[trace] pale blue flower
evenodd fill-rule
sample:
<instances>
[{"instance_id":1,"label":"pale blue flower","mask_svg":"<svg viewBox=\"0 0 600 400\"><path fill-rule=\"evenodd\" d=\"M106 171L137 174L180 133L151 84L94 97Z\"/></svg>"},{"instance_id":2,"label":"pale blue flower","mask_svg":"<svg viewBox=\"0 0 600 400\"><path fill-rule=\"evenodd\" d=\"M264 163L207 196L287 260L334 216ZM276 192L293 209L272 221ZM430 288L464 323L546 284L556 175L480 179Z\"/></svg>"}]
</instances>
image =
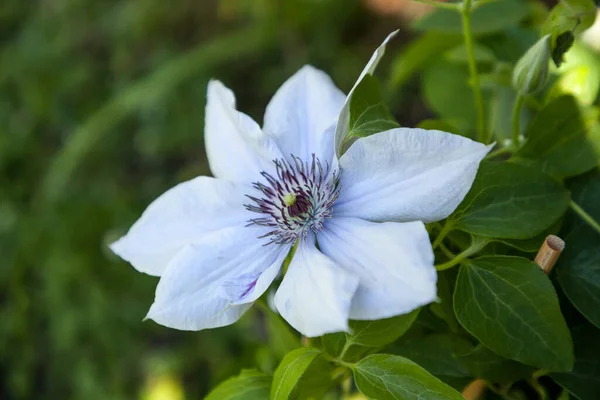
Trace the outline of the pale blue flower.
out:
<instances>
[{"instance_id":1,"label":"pale blue flower","mask_svg":"<svg viewBox=\"0 0 600 400\"><path fill-rule=\"evenodd\" d=\"M339 158L342 129L335 129L347 119L346 97L326 74L306 65L282 85L267 107L262 128L248 116L236 110L234 94L217 80L209 82L205 134L206 152L214 177L201 177L176 185L153 202L125 236L111 246L112 250L140 271L161 277L148 318L168 327L186 330L199 330L233 324L264 293L281 271L283 261L296 242L298 247L274 299L278 311L297 330L310 337L348 329L348 319L373 320L402 314L436 300L436 274L432 249L424 223L444 219L459 205L471 186L480 162L489 148L467 138L439 131L399 128L359 139ZM383 53L385 42L374 55L362 74L371 73Z\"/></svg>"}]
</instances>

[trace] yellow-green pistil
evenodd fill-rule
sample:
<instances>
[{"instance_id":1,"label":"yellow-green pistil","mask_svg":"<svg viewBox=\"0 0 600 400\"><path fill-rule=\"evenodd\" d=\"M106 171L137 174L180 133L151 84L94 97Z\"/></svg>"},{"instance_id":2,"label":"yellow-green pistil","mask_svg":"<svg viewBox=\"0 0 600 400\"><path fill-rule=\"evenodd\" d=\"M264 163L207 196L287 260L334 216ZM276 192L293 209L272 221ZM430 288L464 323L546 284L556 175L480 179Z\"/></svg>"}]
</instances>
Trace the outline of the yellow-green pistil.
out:
<instances>
[{"instance_id":1,"label":"yellow-green pistil","mask_svg":"<svg viewBox=\"0 0 600 400\"><path fill-rule=\"evenodd\" d=\"M296 202L296 195L293 193L288 193L283 196L283 201L285 205L289 207L295 204Z\"/></svg>"}]
</instances>

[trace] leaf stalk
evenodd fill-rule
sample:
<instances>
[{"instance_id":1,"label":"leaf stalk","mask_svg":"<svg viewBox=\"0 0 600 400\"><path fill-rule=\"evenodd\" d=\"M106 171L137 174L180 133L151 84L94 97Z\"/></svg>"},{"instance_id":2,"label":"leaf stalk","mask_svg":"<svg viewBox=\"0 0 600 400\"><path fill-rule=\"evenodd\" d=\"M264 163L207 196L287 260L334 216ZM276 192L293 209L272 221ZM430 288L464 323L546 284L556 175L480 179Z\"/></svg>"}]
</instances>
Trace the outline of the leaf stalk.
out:
<instances>
[{"instance_id":1,"label":"leaf stalk","mask_svg":"<svg viewBox=\"0 0 600 400\"><path fill-rule=\"evenodd\" d=\"M570 202L570 206L572 210L576 213L591 227L600 234L600 224L581 207L576 203L572 200Z\"/></svg>"},{"instance_id":2,"label":"leaf stalk","mask_svg":"<svg viewBox=\"0 0 600 400\"><path fill-rule=\"evenodd\" d=\"M525 98L522 94L518 94L515 100L512 116L512 141L514 149L519 149L520 145L520 112Z\"/></svg>"},{"instance_id":3,"label":"leaf stalk","mask_svg":"<svg viewBox=\"0 0 600 400\"><path fill-rule=\"evenodd\" d=\"M424 4L434 6L432 7L447 9L458 10L460 4L456 3L444 3L439 1L433 0L413 0L416 2Z\"/></svg>"},{"instance_id":4,"label":"leaf stalk","mask_svg":"<svg viewBox=\"0 0 600 400\"><path fill-rule=\"evenodd\" d=\"M471 25L471 18L473 9L472 0L464 0L460 9L462 17L463 34L465 42L471 84L473 91L474 98L477 114L477 140L487 144L488 136L487 138L486 130L485 111L483 99L474 51L474 43Z\"/></svg>"},{"instance_id":5,"label":"leaf stalk","mask_svg":"<svg viewBox=\"0 0 600 400\"><path fill-rule=\"evenodd\" d=\"M460 263L465 259L473 255L485 247L491 240L474 236L473 236L471 245L466 249L447 262L442 264L436 265L436 270L440 271L451 268Z\"/></svg>"}]
</instances>

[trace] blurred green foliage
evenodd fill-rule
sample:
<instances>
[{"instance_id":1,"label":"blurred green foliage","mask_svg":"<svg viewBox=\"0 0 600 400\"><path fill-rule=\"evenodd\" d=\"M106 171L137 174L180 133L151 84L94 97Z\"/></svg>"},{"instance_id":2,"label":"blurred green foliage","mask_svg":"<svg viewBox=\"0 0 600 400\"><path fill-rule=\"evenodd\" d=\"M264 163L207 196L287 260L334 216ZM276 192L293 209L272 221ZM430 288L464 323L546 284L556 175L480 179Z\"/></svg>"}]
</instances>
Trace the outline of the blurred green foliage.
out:
<instances>
[{"instance_id":1,"label":"blurred green foliage","mask_svg":"<svg viewBox=\"0 0 600 400\"><path fill-rule=\"evenodd\" d=\"M373 48L398 22L371 15L358 1L340 0L183 0L175 2L160 0L3 0L0 9L0 399L153 399L152 392L170 394L168 398L200 398L216 383L257 362L269 369L277 364L261 351L267 340L261 312L254 308L239 324L218 330L195 333L174 331L142 320L151 303L157 278L141 275L109 252L106 244L121 235L156 196L179 181L209 173L202 142L206 82L214 76L235 89L241 109L260 121L266 102L284 80L307 62L327 71L342 89L348 91Z\"/></svg>"}]
</instances>

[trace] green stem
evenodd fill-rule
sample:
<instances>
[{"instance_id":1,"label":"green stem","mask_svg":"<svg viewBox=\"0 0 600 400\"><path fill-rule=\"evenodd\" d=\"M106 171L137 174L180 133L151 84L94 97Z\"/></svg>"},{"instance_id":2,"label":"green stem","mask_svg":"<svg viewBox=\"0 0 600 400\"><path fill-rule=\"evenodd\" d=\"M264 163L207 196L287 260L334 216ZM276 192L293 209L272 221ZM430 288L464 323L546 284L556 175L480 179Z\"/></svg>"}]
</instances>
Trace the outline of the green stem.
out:
<instances>
[{"instance_id":1,"label":"green stem","mask_svg":"<svg viewBox=\"0 0 600 400\"><path fill-rule=\"evenodd\" d=\"M458 3L444 3L439 1L433 0L413 0L413 1L424 4L430 5L437 8L442 8L456 10L458 9Z\"/></svg>"},{"instance_id":2,"label":"green stem","mask_svg":"<svg viewBox=\"0 0 600 400\"><path fill-rule=\"evenodd\" d=\"M333 359L334 362L338 364L348 368L353 369L354 365L353 363L346 362L339 358L335 358L337 359Z\"/></svg>"},{"instance_id":3,"label":"green stem","mask_svg":"<svg viewBox=\"0 0 600 400\"><path fill-rule=\"evenodd\" d=\"M451 260L445 263L436 266L436 270L441 271L452 267L460 263L460 262L476 253L485 247L489 243L488 239L477 237L473 237L471 245L466 249Z\"/></svg>"},{"instance_id":4,"label":"green stem","mask_svg":"<svg viewBox=\"0 0 600 400\"><path fill-rule=\"evenodd\" d=\"M481 6L499 1L500 0L477 0L473 5L472 10L474 10Z\"/></svg>"},{"instance_id":5,"label":"green stem","mask_svg":"<svg viewBox=\"0 0 600 400\"><path fill-rule=\"evenodd\" d=\"M443 244L445 243L440 243L439 248L440 246L440 248L444 254L444 255L450 259L453 259L457 255L453 253Z\"/></svg>"},{"instance_id":6,"label":"green stem","mask_svg":"<svg viewBox=\"0 0 600 400\"><path fill-rule=\"evenodd\" d=\"M512 153L513 149L510 147L505 147L498 149L491 152L486 156L487 159L491 159L503 154Z\"/></svg>"},{"instance_id":7,"label":"green stem","mask_svg":"<svg viewBox=\"0 0 600 400\"><path fill-rule=\"evenodd\" d=\"M343 365L341 361L343 360L347 352L352 345L352 340L349 339L347 335L347 339L342 350L340 354L336 360L336 362L338 362Z\"/></svg>"},{"instance_id":8,"label":"green stem","mask_svg":"<svg viewBox=\"0 0 600 400\"><path fill-rule=\"evenodd\" d=\"M472 0L464 0L461 10L463 31L470 75L470 79L473 90L477 114L477 137L479 142L486 142L487 139L486 130L485 111L478 72L474 52L474 47L473 36L471 26Z\"/></svg>"},{"instance_id":9,"label":"green stem","mask_svg":"<svg viewBox=\"0 0 600 400\"><path fill-rule=\"evenodd\" d=\"M531 375L532 378L537 380L538 379L544 376L548 375L549 371L541 369L536 371Z\"/></svg>"},{"instance_id":10,"label":"green stem","mask_svg":"<svg viewBox=\"0 0 600 400\"><path fill-rule=\"evenodd\" d=\"M600 224L583 209L578 204L571 200L570 205L571 208L589 225L600 234Z\"/></svg>"},{"instance_id":11,"label":"green stem","mask_svg":"<svg viewBox=\"0 0 600 400\"><path fill-rule=\"evenodd\" d=\"M540 400L546 400L548 397L547 393L545 389L537 380L533 379L528 379L528 382L532 388L536 391Z\"/></svg>"},{"instance_id":12,"label":"green stem","mask_svg":"<svg viewBox=\"0 0 600 400\"><path fill-rule=\"evenodd\" d=\"M446 223L442 228L439 234L434 241L432 245L433 249L437 248L442 242L447 235L452 230L452 226L450 223L446 222Z\"/></svg>"},{"instance_id":13,"label":"green stem","mask_svg":"<svg viewBox=\"0 0 600 400\"><path fill-rule=\"evenodd\" d=\"M513 147L517 150L520 146L520 112L525 98L522 94L518 94L515 100L512 116L512 139Z\"/></svg>"}]
</instances>

